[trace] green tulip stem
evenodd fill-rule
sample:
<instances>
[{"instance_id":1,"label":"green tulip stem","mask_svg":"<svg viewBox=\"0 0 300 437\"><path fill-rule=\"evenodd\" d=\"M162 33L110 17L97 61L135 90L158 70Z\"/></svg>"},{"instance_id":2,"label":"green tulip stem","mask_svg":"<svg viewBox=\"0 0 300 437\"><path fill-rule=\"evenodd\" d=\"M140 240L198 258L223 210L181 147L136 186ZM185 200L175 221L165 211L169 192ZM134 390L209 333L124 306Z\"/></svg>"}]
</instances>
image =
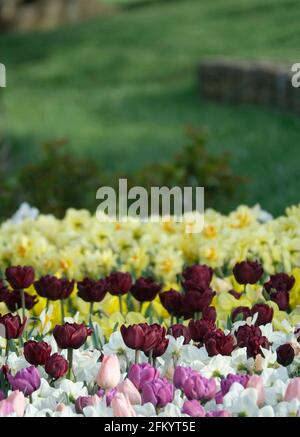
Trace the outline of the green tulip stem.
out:
<instances>
[{"instance_id":1,"label":"green tulip stem","mask_svg":"<svg viewBox=\"0 0 300 437\"><path fill-rule=\"evenodd\" d=\"M92 319L94 304L94 302L92 302L90 303L89 318L89 324L91 328L93 327L92 323Z\"/></svg>"},{"instance_id":2,"label":"green tulip stem","mask_svg":"<svg viewBox=\"0 0 300 437\"><path fill-rule=\"evenodd\" d=\"M119 301L119 310L121 314L122 316L123 314L123 308L122 299L122 295L120 294L118 295Z\"/></svg>"},{"instance_id":3,"label":"green tulip stem","mask_svg":"<svg viewBox=\"0 0 300 437\"><path fill-rule=\"evenodd\" d=\"M8 359L10 347L10 340L7 340L6 342L6 346L5 353L6 359Z\"/></svg>"},{"instance_id":4,"label":"green tulip stem","mask_svg":"<svg viewBox=\"0 0 300 437\"><path fill-rule=\"evenodd\" d=\"M21 291L21 295L22 311L22 317L24 323L25 317L25 293L23 289Z\"/></svg>"},{"instance_id":5,"label":"green tulip stem","mask_svg":"<svg viewBox=\"0 0 300 437\"><path fill-rule=\"evenodd\" d=\"M69 348L68 351L68 361L69 365L68 372L68 379L71 380L71 375L73 363L73 349Z\"/></svg>"},{"instance_id":6,"label":"green tulip stem","mask_svg":"<svg viewBox=\"0 0 300 437\"><path fill-rule=\"evenodd\" d=\"M62 298L60 302L61 308L61 319L63 325L64 323L65 316L64 309L64 301Z\"/></svg>"},{"instance_id":7,"label":"green tulip stem","mask_svg":"<svg viewBox=\"0 0 300 437\"><path fill-rule=\"evenodd\" d=\"M135 350L135 364L139 364L139 360L140 352L139 350Z\"/></svg>"},{"instance_id":8,"label":"green tulip stem","mask_svg":"<svg viewBox=\"0 0 300 437\"><path fill-rule=\"evenodd\" d=\"M153 363L153 350L150 350L149 353L149 357L148 361L151 366Z\"/></svg>"},{"instance_id":9,"label":"green tulip stem","mask_svg":"<svg viewBox=\"0 0 300 437\"><path fill-rule=\"evenodd\" d=\"M171 323L170 321L171 325L171 327L174 323L174 316L175 315L171 314Z\"/></svg>"}]
</instances>

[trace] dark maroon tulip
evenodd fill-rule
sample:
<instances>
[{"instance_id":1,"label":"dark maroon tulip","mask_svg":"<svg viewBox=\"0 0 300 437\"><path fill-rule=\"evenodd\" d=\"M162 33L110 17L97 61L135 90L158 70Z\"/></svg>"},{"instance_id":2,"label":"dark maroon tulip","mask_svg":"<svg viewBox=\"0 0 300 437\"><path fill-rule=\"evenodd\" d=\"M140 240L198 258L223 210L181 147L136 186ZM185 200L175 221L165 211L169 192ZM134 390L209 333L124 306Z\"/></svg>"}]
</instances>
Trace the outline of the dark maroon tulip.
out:
<instances>
[{"instance_id":1,"label":"dark maroon tulip","mask_svg":"<svg viewBox=\"0 0 300 437\"><path fill-rule=\"evenodd\" d=\"M278 291L274 292L271 292L270 297L270 299L276 303L281 311L287 311L289 308L289 292L285 291Z\"/></svg>"},{"instance_id":2,"label":"dark maroon tulip","mask_svg":"<svg viewBox=\"0 0 300 437\"><path fill-rule=\"evenodd\" d=\"M166 333L166 329L163 327L155 323L156 324L147 325L149 324L144 324L145 334L145 338L143 348L143 352L146 353L152 350L152 351L159 346L160 343L165 339Z\"/></svg>"},{"instance_id":3,"label":"dark maroon tulip","mask_svg":"<svg viewBox=\"0 0 300 437\"><path fill-rule=\"evenodd\" d=\"M182 313L182 294L176 290L170 289L170 290L163 292L159 294L160 300L164 308L172 315L176 317L180 317Z\"/></svg>"},{"instance_id":4,"label":"dark maroon tulip","mask_svg":"<svg viewBox=\"0 0 300 437\"><path fill-rule=\"evenodd\" d=\"M69 280L65 278L58 278L54 276L47 275L42 277L37 281L35 281L34 285L35 289L40 296L48 299L52 301L67 299L71 294L74 288L75 282L74 280Z\"/></svg>"},{"instance_id":5,"label":"dark maroon tulip","mask_svg":"<svg viewBox=\"0 0 300 437\"><path fill-rule=\"evenodd\" d=\"M265 289L270 293L272 290L281 291L290 291L293 287L295 283L295 278L285 273L279 273L277 274L271 275L270 279L264 285Z\"/></svg>"},{"instance_id":6,"label":"dark maroon tulip","mask_svg":"<svg viewBox=\"0 0 300 437\"><path fill-rule=\"evenodd\" d=\"M126 345L128 347L135 350L142 350L143 344L144 344L145 334L143 327L143 324L137 324L135 325L131 325L127 327L124 325L121 326L120 331L123 338L124 342Z\"/></svg>"},{"instance_id":7,"label":"dark maroon tulip","mask_svg":"<svg viewBox=\"0 0 300 437\"><path fill-rule=\"evenodd\" d=\"M238 347L247 347L247 354L248 358L252 357L255 358L259 354L263 355L262 348L269 349L269 343L267 337L263 336L261 331L259 327L255 326L244 325L239 327L236 334L237 343Z\"/></svg>"},{"instance_id":8,"label":"dark maroon tulip","mask_svg":"<svg viewBox=\"0 0 300 437\"><path fill-rule=\"evenodd\" d=\"M261 329L258 327L252 325L248 325L246 324L244 325L239 327L236 333L237 342L243 344L245 346L241 346L241 347L245 347L246 342L247 344L248 339L252 336L258 337L262 335Z\"/></svg>"},{"instance_id":9,"label":"dark maroon tulip","mask_svg":"<svg viewBox=\"0 0 300 437\"><path fill-rule=\"evenodd\" d=\"M170 340L164 337L158 341L156 345L151 351L152 357L155 358L156 358L163 355L165 352L167 348ZM145 351L146 356L150 357L150 351Z\"/></svg>"},{"instance_id":10,"label":"dark maroon tulip","mask_svg":"<svg viewBox=\"0 0 300 437\"><path fill-rule=\"evenodd\" d=\"M240 284L253 284L257 283L263 274L263 269L261 265L256 261L244 261L236 264L233 269L233 273L237 282Z\"/></svg>"},{"instance_id":11,"label":"dark maroon tulip","mask_svg":"<svg viewBox=\"0 0 300 437\"><path fill-rule=\"evenodd\" d=\"M263 304L255 304L251 309L251 314L253 317L255 313L259 313L257 319L255 323L256 326L264 325L272 322L274 310L269 305L265 304L261 303Z\"/></svg>"},{"instance_id":12,"label":"dark maroon tulip","mask_svg":"<svg viewBox=\"0 0 300 437\"><path fill-rule=\"evenodd\" d=\"M216 330L216 327L214 322L205 320L191 320L188 325L191 336L193 341L199 343L204 343L205 340L208 335L212 332Z\"/></svg>"},{"instance_id":13,"label":"dark maroon tulip","mask_svg":"<svg viewBox=\"0 0 300 437\"><path fill-rule=\"evenodd\" d=\"M233 290L228 291L228 293L234 297L235 297L235 299L239 300L241 297L242 293L240 293L232 289Z\"/></svg>"},{"instance_id":14,"label":"dark maroon tulip","mask_svg":"<svg viewBox=\"0 0 300 437\"><path fill-rule=\"evenodd\" d=\"M22 335L27 319L25 318L22 323L19 315L15 315L15 316L10 313L7 314L3 316L0 315L0 325L4 325L5 329L5 337L7 340L20 338L19 337Z\"/></svg>"},{"instance_id":15,"label":"dark maroon tulip","mask_svg":"<svg viewBox=\"0 0 300 437\"><path fill-rule=\"evenodd\" d=\"M189 331L188 327L185 326L181 324L175 324L170 327L169 328L167 333L172 336L176 339L182 336L183 338L184 336L184 343L182 344L188 344L191 340L191 335Z\"/></svg>"},{"instance_id":16,"label":"dark maroon tulip","mask_svg":"<svg viewBox=\"0 0 300 437\"><path fill-rule=\"evenodd\" d=\"M293 347L288 343L287 343L278 347L276 351L277 355L277 362L281 365L285 367L289 365L293 362L295 356L295 352Z\"/></svg>"},{"instance_id":17,"label":"dark maroon tulip","mask_svg":"<svg viewBox=\"0 0 300 437\"><path fill-rule=\"evenodd\" d=\"M31 340L24 343L24 355L26 360L31 364L36 366L39 365L44 365L51 354L51 346L47 343L43 341L38 342L36 341Z\"/></svg>"},{"instance_id":18,"label":"dark maroon tulip","mask_svg":"<svg viewBox=\"0 0 300 437\"><path fill-rule=\"evenodd\" d=\"M56 325L53 331L53 335L56 341L59 348L62 349L79 349L85 342L88 336L92 335L92 329L88 328L83 324L71 323L66 323L63 325Z\"/></svg>"},{"instance_id":19,"label":"dark maroon tulip","mask_svg":"<svg viewBox=\"0 0 300 437\"><path fill-rule=\"evenodd\" d=\"M233 336L229 334L225 335L221 329L216 329L206 336L205 343L205 347L209 356L211 357L219 354L227 356L231 355L232 352L235 346L235 340Z\"/></svg>"},{"instance_id":20,"label":"dark maroon tulip","mask_svg":"<svg viewBox=\"0 0 300 437\"><path fill-rule=\"evenodd\" d=\"M158 324L154 323L156 324L146 325L145 340L143 347L143 350L146 355L149 356L151 351L153 358L163 355L163 354L167 348L169 341L166 337L166 329ZM156 338L154 347L152 347L152 342L151 337Z\"/></svg>"},{"instance_id":21,"label":"dark maroon tulip","mask_svg":"<svg viewBox=\"0 0 300 437\"><path fill-rule=\"evenodd\" d=\"M33 268L29 266L14 266L6 269L5 273L6 277L7 280L13 289L26 289L30 287L33 283L34 281L35 273Z\"/></svg>"},{"instance_id":22,"label":"dark maroon tulip","mask_svg":"<svg viewBox=\"0 0 300 437\"><path fill-rule=\"evenodd\" d=\"M214 293L211 288L207 289L203 292L193 291L186 293L186 299L188 308L191 313L197 313L201 312L211 304L212 300L215 295L215 291Z\"/></svg>"},{"instance_id":23,"label":"dark maroon tulip","mask_svg":"<svg viewBox=\"0 0 300 437\"><path fill-rule=\"evenodd\" d=\"M123 295L129 292L132 286L132 279L130 274L129 273L117 272L112 272L107 278L107 279L109 286L109 293L112 295L118 296L119 295Z\"/></svg>"},{"instance_id":24,"label":"dark maroon tulip","mask_svg":"<svg viewBox=\"0 0 300 437\"><path fill-rule=\"evenodd\" d=\"M9 311L13 312L18 310L18 309L22 308L22 300L21 291L19 290L12 290L14 291L8 293L6 297L5 303L9 310ZM25 303L25 307L27 310L31 310L38 302L37 296L35 295L30 295L29 293L25 292L24 291Z\"/></svg>"},{"instance_id":25,"label":"dark maroon tulip","mask_svg":"<svg viewBox=\"0 0 300 437\"><path fill-rule=\"evenodd\" d=\"M243 306L238 306L233 310L231 314L231 318L232 322L234 322L240 320L245 320L249 317L251 316L251 310L249 307Z\"/></svg>"},{"instance_id":26,"label":"dark maroon tulip","mask_svg":"<svg viewBox=\"0 0 300 437\"><path fill-rule=\"evenodd\" d=\"M106 279L101 279L96 281L88 278L86 278L82 281L78 282L77 286L78 288L78 296L82 299L87 302L101 302L104 298L108 289L108 283Z\"/></svg>"},{"instance_id":27,"label":"dark maroon tulip","mask_svg":"<svg viewBox=\"0 0 300 437\"><path fill-rule=\"evenodd\" d=\"M148 325L147 323L144 323L145 334L145 338L143 346L143 352L146 353L153 350L158 347L158 345L162 342L166 335L166 329L156 323L152 325Z\"/></svg>"},{"instance_id":28,"label":"dark maroon tulip","mask_svg":"<svg viewBox=\"0 0 300 437\"><path fill-rule=\"evenodd\" d=\"M2 280L0 280L0 302L5 302L9 293L8 289Z\"/></svg>"},{"instance_id":29,"label":"dark maroon tulip","mask_svg":"<svg viewBox=\"0 0 300 437\"><path fill-rule=\"evenodd\" d=\"M0 369L0 376L2 380L8 381L8 374L11 374L11 370L9 366L6 364L4 364Z\"/></svg>"},{"instance_id":30,"label":"dark maroon tulip","mask_svg":"<svg viewBox=\"0 0 300 437\"><path fill-rule=\"evenodd\" d=\"M264 336L260 336L262 337L250 337L247 344L247 355L249 358L251 357L255 358L258 354L264 355L261 348L268 349L270 345L268 339Z\"/></svg>"},{"instance_id":31,"label":"dark maroon tulip","mask_svg":"<svg viewBox=\"0 0 300 437\"><path fill-rule=\"evenodd\" d=\"M166 345L164 341L166 333L166 329L157 324L150 325L143 323L144 324L132 325L126 327L122 325L120 330L124 341L127 347L136 350L141 350L145 353L155 350L155 353L160 353ZM161 347L157 347L162 343L163 341L163 345Z\"/></svg>"},{"instance_id":32,"label":"dark maroon tulip","mask_svg":"<svg viewBox=\"0 0 300 437\"><path fill-rule=\"evenodd\" d=\"M202 312L202 319L205 320L213 322L215 322L217 318L217 313L215 307L210 306L205 308L204 308Z\"/></svg>"},{"instance_id":33,"label":"dark maroon tulip","mask_svg":"<svg viewBox=\"0 0 300 437\"><path fill-rule=\"evenodd\" d=\"M140 302L148 302L154 300L161 289L161 284L156 283L152 278L148 277L149 278L141 277L140 277L131 288L131 293L134 297L134 298Z\"/></svg>"},{"instance_id":34,"label":"dark maroon tulip","mask_svg":"<svg viewBox=\"0 0 300 437\"><path fill-rule=\"evenodd\" d=\"M48 358L45 365L45 370L49 376L50 375L55 380L59 378L64 376L67 372L69 367L68 362L63 356L57 353L55 353Z\"/></svg>"},{"instance_id":35,"label":"dark maroon tulip","mask_svg":"<svg viewBox=\"0 0 300 437\"><path fill-rule=\"evenodd\" d=\"M209 286L211 282L213 274L213 270L206 265L194 265L189 267L186 267L182 274L183 278L184 278L183 287L185 291L205 291Z\"/></svg>"}]
</instances>

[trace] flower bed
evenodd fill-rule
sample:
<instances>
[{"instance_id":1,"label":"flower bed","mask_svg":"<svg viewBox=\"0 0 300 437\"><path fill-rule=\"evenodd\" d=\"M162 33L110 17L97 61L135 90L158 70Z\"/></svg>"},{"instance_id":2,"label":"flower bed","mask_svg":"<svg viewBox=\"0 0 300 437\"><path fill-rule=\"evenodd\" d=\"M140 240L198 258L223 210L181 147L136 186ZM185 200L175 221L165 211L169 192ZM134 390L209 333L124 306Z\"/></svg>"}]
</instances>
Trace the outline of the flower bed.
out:
<instances>
[{"instance_id":1,"label":"flower bed","mask_svg":"<svg viewBox=\"0 0 300 437\"><path fill-rule=\"evenodd\" d=\"M161 417L296 416L300 414L300 311L299 207L289 208L285 216L273 219L258 208L241 207L227 217L207 210L203 234L185 234L184 225L170 222L159 224L143 224L136 220L128 223L99 223L85 211L69 211L63 221L50 216L41 216L16 223L12 221L3 224L0 233L0 262L3 272L0 288L1 313L0 322L0 416L26 416Z\"/></svg>"}]
</instances>

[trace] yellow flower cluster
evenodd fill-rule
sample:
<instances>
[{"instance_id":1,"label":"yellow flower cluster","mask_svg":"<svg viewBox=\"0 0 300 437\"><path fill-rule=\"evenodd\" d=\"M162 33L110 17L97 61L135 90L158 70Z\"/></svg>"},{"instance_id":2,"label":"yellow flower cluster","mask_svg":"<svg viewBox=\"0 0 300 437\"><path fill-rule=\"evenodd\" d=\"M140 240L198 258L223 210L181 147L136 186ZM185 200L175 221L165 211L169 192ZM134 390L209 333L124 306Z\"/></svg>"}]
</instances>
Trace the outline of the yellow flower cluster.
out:
<instances>
[{"instance_id":1,"label":"yellow flower cluster","mask_svg":"<svg viewBox=\"0 0 300 437\"><path fill-rule=\"evenodd\" d=\"M285 215L278 218L265 221L268 216L258 207L250 208L242 205L228 215L223 215L213 210L206 210L204 216L205 226L201 233L186 233L186 225L182 223L167 222L163 223L144 223L136 219L131 219L126 222L113 223L109 221L100 222L86 210L68 210L64 219L60 220L50 215L39 215L37 219L29 219L17 224L9 221L2 224L0 231L0 270L9 265L33 265L38 275L47 274L59 274L79 280L84 276L98 277L110 273L113 268L132 272L135 277L148 270L164 283L175 281L185 263L205 263L216 269L229 271L236 262L245 259L260 259L266 272L271 273L282 270L289 271L300 265L300 205L288 208Z\"/></svg>"}]
</instances>

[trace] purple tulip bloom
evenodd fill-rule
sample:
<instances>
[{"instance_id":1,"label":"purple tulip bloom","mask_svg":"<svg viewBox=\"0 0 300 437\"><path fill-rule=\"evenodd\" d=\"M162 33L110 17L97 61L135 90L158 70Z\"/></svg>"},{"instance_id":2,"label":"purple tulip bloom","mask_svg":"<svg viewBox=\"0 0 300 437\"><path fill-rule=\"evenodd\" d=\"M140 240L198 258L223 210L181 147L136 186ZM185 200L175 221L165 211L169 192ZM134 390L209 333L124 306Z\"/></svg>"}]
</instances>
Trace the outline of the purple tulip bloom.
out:
<instances>
[{"instance_id":1,"label":"purple tulip bloom","mask_svg":"<svg viewBox=\"0 0 300 437\"><path fill-rule=\"evenodd\" d=\"M29 396L41 386L41 380L40 375L36 367L32 366L21 370L14 376L8 373L7 378L12 387L13 391L18 390L23 392L25 396Z\"/></svg>"},{"instance_id":2,"label":"purple tulip bloom","mask_svg":"<svg viewBox=\"0 0 300 437\"><path fill-rule=\"evenodd\" d=\"M81 396L77 398L75 402L75 410L77 414L83 414L83 411L86 407L94 405L94 398L91 396Z\"/></svg>"},{"instance_id":3,"label":"purple tulip bloom","mask_svg":"<svg viewBox=\"0 0 300 437\"><path fill-rule=\"evenodd\" d=\"M177 366L174 373L173 378L173 382L176 388L183 389L184 384L187 379L194 375L196 375L196 373L192 368L188 367Z\"/></svg>"},{"instance_id":4,"label":"purple tulip bloom","mask_svg":"<svg viewBox=\"0 0 300 437\"><path fill-rule=\"evenodd\" d=\"M107 406L110 406L112 401L117 393L117 389L115 388L111 389L106 393L106 402Z\"/></svg>"},{"instance_id":5,"label":"purple tulip bloom","mask_svg":"<svg viewBox=\"0 0 300 437\"><path fill-rule=\"evenodd\" d=\"M191 376L185 381L183 386L183 390L188 399L192 399L201 400L205 401L213 399L216 393L216 383L214 379L208 379L203 377L199 374L195 373L195 374Z\"/></svg>"},{"instance_id":6,"label":"purple tulip bloom","mask_svg":"<svg viewBox=\"0 0 300 437\"><path fill-rule=\"evenodd\" d=\"M105 394L105 390L100 388L97 392L96 394L99 398L103 398Z\"/></svg>"},{"instance_id":7,"label":"purple tulip bloom","mask_svg":"<svg viewBox=\"0 0 300 437\"><path fill-rule=\"evenodd\" d=\"M230 412L226 410L215 410L217 411L213 411L207 412L206 417L230 417L232 416Z\"/></svg>"},{"instance_id":8,"label":"purple tulip bloom","mask_svg":"<svg viewBox=\"0 0 300 437\"><path fill-rule=\"evenodd\" d=\"M189 400L185 401L182 408L182 412L192 417L205 417L206 413L206 412L202 405L196 400Z\"/></svg>"},{"instance_id":9,"label":"purple tulip bloom","mask_svg":"<svg viewBox=\"0 0 300 437\"><path fill-rule=\"evenodd\" d=\"M131 366L128 373L128 377L138 390L142 390L143 385L148 382L152 382L152 381L157 379L161 376L160 375L159 371L147 363L142 363L144 364L135 364L131 365Z\"/></svg>"},{"instance_id":10,"label":"purple tulip bloom","mask_svg":"<svg viewBox=\"0 0 300 437\"><path fill-rule=\"evenodd\" d=\"M215 400L216 404L222 404L223 402L223 395L221 390L217 392L215 396Z\"/></svg>"},{"instance_id":11,"label":"purple tulip bloom","mask_svg":"<svg viewBox=\"0 0 300 437\"><path fill-rule=\"evenodd\" d=\"M156 407L161 408L165 406L173 400L174 394L174 385L169 383L166 378L158 378L150 382L147 382L143 384L141 396L142 396L142 405L148 402L152 403Z\"/></svg>"},{"instance_id":12,"label":"purple tulip bloom","mask_svg":"<svg viewBox=\"0 0 300 437\"><path fill-rule=\"evenodd\" d=\"M221 392L224 397L229 391L232 384L236 382L240 384L241 384L245 389L249 380L249 376L248 375L234 374L228 374L225 378L221 380Z\"/></svg>"}]
</instances>

